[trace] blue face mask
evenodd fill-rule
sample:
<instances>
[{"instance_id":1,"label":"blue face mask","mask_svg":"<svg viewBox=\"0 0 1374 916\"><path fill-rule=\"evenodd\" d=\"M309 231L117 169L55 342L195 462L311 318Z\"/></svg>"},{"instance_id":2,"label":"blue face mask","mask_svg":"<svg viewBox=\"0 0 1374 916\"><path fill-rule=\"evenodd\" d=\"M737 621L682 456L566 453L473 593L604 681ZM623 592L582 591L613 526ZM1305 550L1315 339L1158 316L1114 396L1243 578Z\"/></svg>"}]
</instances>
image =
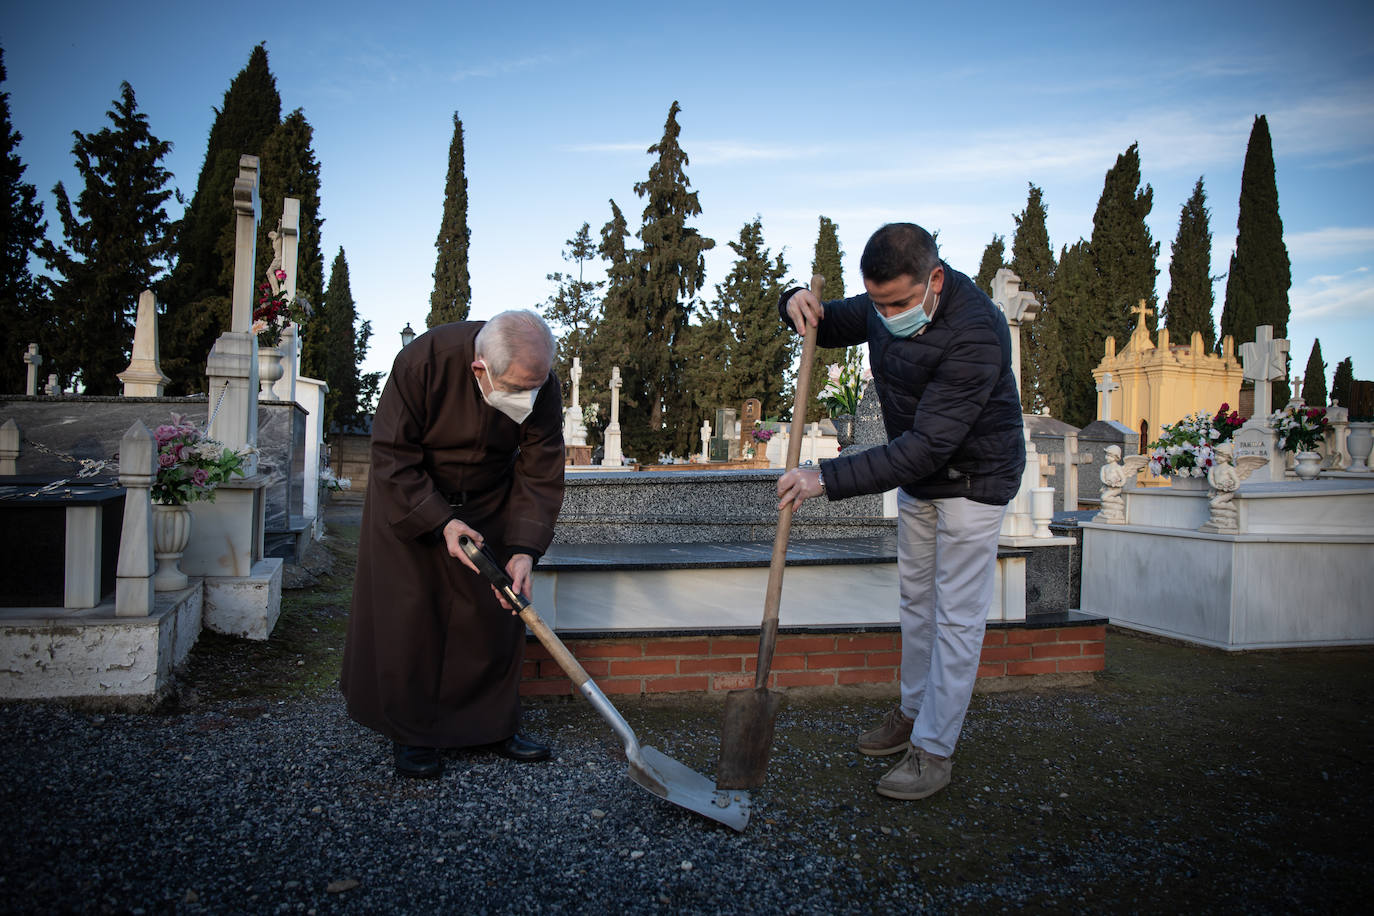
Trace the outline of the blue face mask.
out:
<instances>
[{"instance_id":1,"label":"blue face mask","mask_svg":"<svg viewBox=\"0 0 1374 916\"><path fill-rule=\"evenodd\" d=\"M925 295L922 301L917 305L890 318L882 314L875 305L875 310L889 332L895 337L908 338L914 336L929 323L931 319L925 308ZM933 276L933 270L926 283L927 295L930 290L930 280ZM938 306L938 294L935 302Z\"/></svg>"}]
</instances>

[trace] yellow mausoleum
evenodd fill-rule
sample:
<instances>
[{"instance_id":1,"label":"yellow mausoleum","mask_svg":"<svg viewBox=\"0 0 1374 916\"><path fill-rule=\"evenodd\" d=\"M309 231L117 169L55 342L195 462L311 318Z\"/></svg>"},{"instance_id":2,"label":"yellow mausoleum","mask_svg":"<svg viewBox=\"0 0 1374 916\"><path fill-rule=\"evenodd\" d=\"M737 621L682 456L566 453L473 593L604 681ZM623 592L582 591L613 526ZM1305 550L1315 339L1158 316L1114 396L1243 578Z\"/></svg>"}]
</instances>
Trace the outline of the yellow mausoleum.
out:
<instances>
[{"instance_id":1,"label":"yellow mausoleum","mask_svg":"<svg viewBox=\"0 0 1374 916\"><path fill-rule=\"evenodd\" d=\"M1234 341L1229 335L1223 339L1221 355L1206 352L1200 331L1193 331L1188 344L1172 344L1167 327L1158 328L1158 342L1153 341L1144 320L1152 313L1143 302L1134 310L1140 317L1124 349L1117 353L1115 337L1106 338L1104 358L1092 372L1098 391L1097 419L1117 421L1139 432L1142 450L1157 437L1160 428L1199 411L1213 413L1224 403L1237 408L1242 380L1242 367L1235 357Z\"/></svg>"}]
</instances>

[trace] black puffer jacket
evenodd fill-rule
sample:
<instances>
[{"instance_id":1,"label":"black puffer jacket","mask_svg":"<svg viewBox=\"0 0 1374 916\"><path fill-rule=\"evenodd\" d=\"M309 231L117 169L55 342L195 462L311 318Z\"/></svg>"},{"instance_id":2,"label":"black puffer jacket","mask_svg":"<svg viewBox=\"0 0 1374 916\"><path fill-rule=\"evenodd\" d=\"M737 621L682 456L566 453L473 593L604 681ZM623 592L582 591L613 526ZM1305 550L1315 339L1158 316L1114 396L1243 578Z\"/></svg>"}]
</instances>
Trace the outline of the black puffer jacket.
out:
<instances>
[{"instance_id":1,"label":"black puffer jacket","mask_svg":"<svg viewBox=\"0 0 1374 916\"><path fill-rule=\"evenodd\" d=\"M829 499L886 491L898 486L919 499L965 497L984 504L1005 505L1017 494L1025 461L1021 406L1011 363L1011 338L1003 312L965 275L944 266L944 284L932 321L914 338L896 338L888 332L867 294L824 304L825 316L818 328L818 347L843 347L869 343L871 364L889 443L821 463ZM786 302L796 290L789 290L782 298L778 311L787 327Z\"/></svg>"}]
</instances>

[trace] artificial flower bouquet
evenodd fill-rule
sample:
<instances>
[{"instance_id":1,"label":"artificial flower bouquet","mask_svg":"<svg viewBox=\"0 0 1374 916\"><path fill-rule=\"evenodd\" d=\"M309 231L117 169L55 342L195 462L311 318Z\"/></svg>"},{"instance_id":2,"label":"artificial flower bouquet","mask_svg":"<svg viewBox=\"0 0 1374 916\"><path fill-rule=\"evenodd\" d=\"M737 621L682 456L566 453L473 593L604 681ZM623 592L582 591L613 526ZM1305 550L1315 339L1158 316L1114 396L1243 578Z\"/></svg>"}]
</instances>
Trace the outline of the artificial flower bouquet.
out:
<instances>
[{"instance_id":1,"label":"artificial flower bouquet","mask_svg":"<svg viewBox=\"0 0 1374 916\"><path fill-rule=\"evenodd\" d=\"M199 429L179 415L172 414L172 423L158 426L153 433L158 447L156 476L151 491L153 501L166 505L180 505L201 500L213 501L216 487L234 475L243 476L242 465L251 449L233 450L203 435Z\"/></svg>"},{"instance_id":2,"label":"artificial flower bouquet","mask_svg":"<svg viewBox=\"0 0 1374 916\"><path fill-rule=\"evenodd\" d=\"M872 377L871 371L862 365L863 358L862 351L857 347L851 347L846 352L843 363L831 364L828 368L828 380L817 396L827 407L832 418L843 414L856 415L864 386Z\"/></svg>"},{"instance_id":3,"label":"artificial flower bouquet","mask_svg":"<svg viewBox=\"0 0 1374 916\"><path fill-rule=\"evenodd\" d=\"M1316 451L1321 443L1329 424L1324 407L1286 407L1274 412L1269 419L1270 426L1276 431L1279 447L1286 452Z\"/></svg>"}]
</instances>

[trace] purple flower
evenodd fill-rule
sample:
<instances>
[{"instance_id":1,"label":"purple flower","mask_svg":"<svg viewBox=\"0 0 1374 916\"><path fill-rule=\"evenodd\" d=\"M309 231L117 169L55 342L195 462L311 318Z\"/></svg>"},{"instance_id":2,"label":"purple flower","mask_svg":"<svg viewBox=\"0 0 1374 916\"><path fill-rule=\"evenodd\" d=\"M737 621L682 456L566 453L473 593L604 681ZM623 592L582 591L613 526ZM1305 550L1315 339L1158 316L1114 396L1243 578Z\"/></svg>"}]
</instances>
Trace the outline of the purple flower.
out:
<instances>
[{"instance_id":1,"label":"purple flower","mask_svg":"<svg viewBox=\"0 0 1374 916\"><path fill-rule=\"evenodd\" d=\"M208 472L203 468L196 468L192 473L192 481L195 486L204 487L208 481L209 477Z\"/></svg>"},{"instance_id":2,"label":"purple flower","mask_svg":"<svg viewBox=\"0 0 1374 916\"><path fill-rule=\"evenodd\" d=\"M176 463L176 459L172 454L165 452L160 452L158 457L159 467L165 469L173 467Z\"/></svg>"}]
</instances>

